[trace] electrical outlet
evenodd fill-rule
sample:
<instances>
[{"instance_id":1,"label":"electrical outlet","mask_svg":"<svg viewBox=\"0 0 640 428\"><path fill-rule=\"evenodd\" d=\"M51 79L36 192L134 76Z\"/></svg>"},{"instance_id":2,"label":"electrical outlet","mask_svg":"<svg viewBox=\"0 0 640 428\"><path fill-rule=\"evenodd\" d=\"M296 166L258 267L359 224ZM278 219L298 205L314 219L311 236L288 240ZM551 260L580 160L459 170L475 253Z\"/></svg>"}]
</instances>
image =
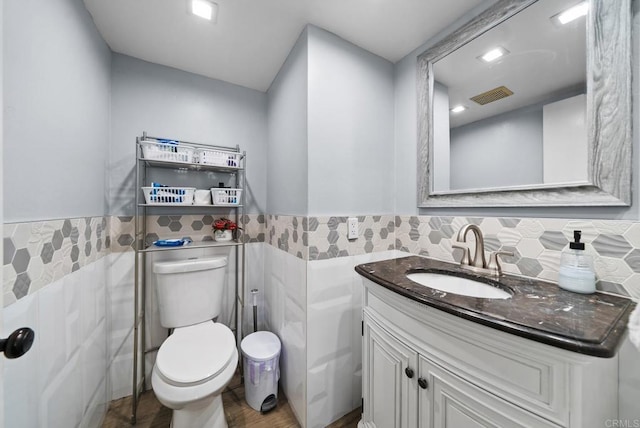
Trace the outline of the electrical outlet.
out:
<instances>
[{"instance_id":1,"label":"electrical outlet","mask_svg":"<svg viewBox=\"0 0 640 428\"><path fill-rule=\"evenodd\" d=\"M348 220L348 239L350 240L357 239L358 237L358 218L356 217L349 217Z\"/></svg>"}]
</instances>

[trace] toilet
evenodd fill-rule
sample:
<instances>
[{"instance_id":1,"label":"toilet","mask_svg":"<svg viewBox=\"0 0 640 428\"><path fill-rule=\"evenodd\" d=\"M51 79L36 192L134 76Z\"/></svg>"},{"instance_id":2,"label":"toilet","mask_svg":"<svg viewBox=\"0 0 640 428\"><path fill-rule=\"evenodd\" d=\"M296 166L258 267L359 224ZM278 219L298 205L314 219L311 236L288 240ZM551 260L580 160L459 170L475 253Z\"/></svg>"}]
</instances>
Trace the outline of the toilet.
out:
<instances>
[{"instance_id":1,"label":"toilet","mask_svg":"<svg viewBox=\"0 0 640 428\"><path fill-rule=\"evenodd\" d=\"M171 428L224 428L228 426L225 418L221 394L232 378L238 365L238 355L234 334L227 326L213 321L221 312L227 257L214 257L175 261L157 262L153 264L153 271L156 275L161 326L173 329L173 333L163 342L158 351L151 378L152 387L159 402L173 410Z\"/></svg>"}]
</instances>

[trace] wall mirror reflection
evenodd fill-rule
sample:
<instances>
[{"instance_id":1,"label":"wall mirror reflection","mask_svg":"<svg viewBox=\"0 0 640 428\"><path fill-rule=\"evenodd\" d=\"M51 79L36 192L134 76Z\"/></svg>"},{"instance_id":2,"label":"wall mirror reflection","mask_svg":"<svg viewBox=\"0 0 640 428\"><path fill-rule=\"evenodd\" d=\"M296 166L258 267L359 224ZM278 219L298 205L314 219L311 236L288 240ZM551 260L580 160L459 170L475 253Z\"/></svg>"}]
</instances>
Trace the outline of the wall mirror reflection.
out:
<instances>
[{"instance_id":1,"label":"wall mirror reflection","mask_svg":"<svg viewBox=\"0 0 640 428\"><path fill-rule=\"evenodd\" d=\"M630 201L630 138L629 59L629 5L628 1L592 1L560 0L514 1L499 1L494 7L419 57L420 128L419 133L419 205L427 206L627 205Z\"/></svg>"}]
</instances>

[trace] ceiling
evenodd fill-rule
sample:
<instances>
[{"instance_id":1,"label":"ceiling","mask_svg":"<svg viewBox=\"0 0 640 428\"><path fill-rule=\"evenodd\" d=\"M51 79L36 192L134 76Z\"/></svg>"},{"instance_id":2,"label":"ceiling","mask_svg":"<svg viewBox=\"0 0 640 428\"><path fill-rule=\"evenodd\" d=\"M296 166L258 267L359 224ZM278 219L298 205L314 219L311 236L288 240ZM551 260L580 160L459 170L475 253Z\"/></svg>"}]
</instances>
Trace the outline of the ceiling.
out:
<instances>
[{"instance_id":1,"label":"ceiling","mask_svg":"<svg viewBox=\"0 0 640 428\"><path fill-rule=\"evenodd\" d=\"M466 106L468 110L450 115L450 127L453 128L545 101L561 99L584 92L586 83L586 16L563 26L552 22L550 18L576 4L576 0L543 0L537 2L448 55L434 64L435 80L447 87L451 107L458 105ZM474 96L503 85L513 91L514 95L483 105L478 105L469 99ZM509 54L491 63L482 62L478 57L497 46L505 48Z\"/></svg>"},{"instance_id":2,"label":"ceiling","mask_svg":"<svg viewBox=\"0 0 640 428\"><path fill-rule=\"evenodd\" d=\"M113 51L145 60L262 91L267 90L306 24L316 25L392 62L396 62L478 5L494 3L489 0L221 0L214 0L219 5L217 23L211 23L188 13L188 0L83 0L102 36Z\"/></svg>"}]
</instances>

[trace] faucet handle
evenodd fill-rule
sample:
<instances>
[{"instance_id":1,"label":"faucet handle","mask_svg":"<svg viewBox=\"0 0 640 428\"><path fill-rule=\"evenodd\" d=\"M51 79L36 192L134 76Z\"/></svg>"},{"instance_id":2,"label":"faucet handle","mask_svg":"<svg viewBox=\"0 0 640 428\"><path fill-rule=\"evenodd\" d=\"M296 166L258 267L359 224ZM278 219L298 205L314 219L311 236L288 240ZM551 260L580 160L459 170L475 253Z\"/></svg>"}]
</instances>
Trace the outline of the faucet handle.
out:
<instances>
[{"instance_id":1,"label":"faucet handle","mask_svg":"<svg viewBox=\"0 0 640 428\"><path fill-rule=\"evenodd\" d=\"M465 244L456 242L456 243L451 244L453 248L461 249L463 250L463 254L462 258L460 262L461 265L471 265L470 251L469 247Z\"/></svg>"},{"instance_id":2,"label":"faucet handle","mask_svg":"<svg viewBox=\"0 0 640 428\"><path fill-rule=\"evenodd\" d=\"M487 268L491 270L498 276L502 275L502 268L498 256L503 255L509 256L513 256L515 253L508 251L494 251L496 252L491 252Z\"/></svg>"}]
</instances>

